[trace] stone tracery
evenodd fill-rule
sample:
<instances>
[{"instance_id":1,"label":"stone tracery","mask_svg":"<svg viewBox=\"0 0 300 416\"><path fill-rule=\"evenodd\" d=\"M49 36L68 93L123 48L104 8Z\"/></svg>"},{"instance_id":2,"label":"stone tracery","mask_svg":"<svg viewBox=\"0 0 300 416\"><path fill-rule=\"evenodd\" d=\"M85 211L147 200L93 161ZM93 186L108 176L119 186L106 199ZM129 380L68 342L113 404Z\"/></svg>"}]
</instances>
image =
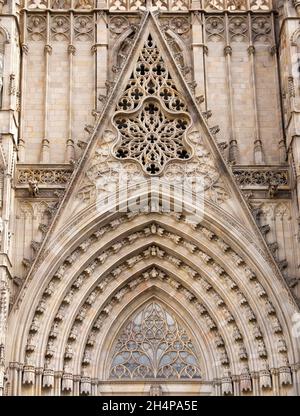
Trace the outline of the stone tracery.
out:
<instances>
[{"instance_id":1,"label":"stone tracery","mask_svg":"<svg viewBox=\"0 0 300 416\"><path fill-rule=\"evenodd\" d=\"M109 362L113 337L132 316L136 317L142 302L148 306L151 295L163 310L170 311L175 304L183 306L177 316L184 324L191 317L187 332L199 335L195 343L208 357L208 367L217 362L217 369L205 368L199 372L204 382L215 383L217 394L231 394L237 391L254 393L275 386L280 389L295 382L296 356L288 327L289 321L284 298L287 294L279 279L278 271L260 245L260 241L227 214L220 203L209 197L209 214L201 224L189 224L182 213L175 213L169 218L160 214L126 215L114 215L104 212L96 216L92 198L62 225L63 230L55 235L56 248L52 240L38 259L25 282L14 308L15 316L19 315L24 333L17 340L15 357L19 364L11 363L11 371L20 374L13 388L19 392L38 391L45 389L65 394L100 394L97 385L109 380ZM116 111L113 120L120 121L123 116L135 126L145 117L145 108L151 105L159 107L158 118L167 117L176 124L178 115L189 123L196 118L178 91L186 91L176 78L181 89L177 89L168 74L167 84L184 108L170 106L170 102L158 93L160 86L152 93L148 84L131 84L122 97L128 99L130 87L137 98L132 101L107 101L111 109ZM205 129L187 133L186 148L195 152L188 164L176 159L174 152L170 157L171 163L165 158L161 163L161 172L167 177L177 178L198 172L205 177L209 187L220 182L220 173L215 163L214 151L208 152L203 138L211 140ZM104 134L99 135L97 145L85 172L91 183L105 171L122 164L126 171L139 171L141 162L114 160L105 139L110 135L112 146L116 146L110 118ZM71 169L64 173L58 168L54 177L40 170L20 171L19 185L26 185L29 175L38 177L42 185L57 184L63 187L65 182L69 182ZM247 37L250 30L238 14L228 15L227 23L231 24L229 36L239 41ZM223 2L231 11L243 9L245 2ZM258 176L254 174L244 182L268 182L269 175ZM59 31L52 26L53 35L77 36L64 30L59 22ZM188 30L177 21L172 27L172 31ZM31 246L36 254L42 243L31 241ZM43 34L43 24L35 33L37 40ZM285 172L281 172L282 187L288 180ZM260 35L260 20L252 29ZM73 23L77 17L91 17L87 9L86 15L74 15ZM42 224L40 231L47 233L48 224ZM120 29L117 22L112 28L116 35ZM65 5L61 2L52 2L59 9ZM164 34L157 38L162 49ZM286 215L282 206L278 211L278 216ZM225 35L222 27L218 33L224 41ZM158 7L167 7L167 3L158 1ZM247 174L241 170L236 174L247 178ZM274 288L268 278L267 273L274 279ZM93 127L87 126L85 131L97 131ZM41 278L38 285L35 276L36 272ZM42 12L37 9L36 17L42 17ZM162 81L165 68L160 67ZM167 302L170 294L174 297L172 302ZM232 193L228 203L230 208L233 198ZM265 2L251 2L258 5L263 6ZM31 298L32 302L30 309L23 302L30 303ZM179 372L173 373L180 382ZM209 111L202 114L207 120ZM80 182L78 194L83 190ZM265 34L270 28L264 25ZM185 139L184 131L179 140ZM88 30L88 38L94 32ZM100 194L107 192L104 186ZM143 77L147 80L145 67ZM131 39L136 39L133 30ZM88 2L78 2L83 6ZM212 23L210 30L215 31ZM183 72L183 63L179 69Z\"/></svg>"},{"instance_id":2,"label":"stone tracery","mask_svg":"<svg viewBox=\"0 0 300 416\"><path fill-rule=\"evenodd\" d=\"M265 11L270 10L272 6L270 0L201 0L201 6L206 9L217 11L227 10L232 11L243 11L249 9L255 11ZM73 7L76 9L80 9L91 10L94 6L94 0L27 0L26 4L29 9L38 9L43 10L49 7L56 9L61 9ZM110 11L126 11L146 10L147 5L145 0L111 0L107 1ZM165 11L169 10L174 11L185 11L190 9L191 5L189 0L168 0L164 1L160 0L152 0L151 5L151 10L160 10Z\"/></svg>"},{"instance_id":3,"label":"stone tracery","mask_svg":"<svg viewBox=\"0 0 300 416\"><path fill-rule=\"evenodd\" d=\"M166 116L163 110L159 108L161 103L153 100L146 100L139 112L134 114L120 113L114 118L114 122L118 129L121 135L121 143L116 146L115 155L118 159L124 159L135 160L139 162L147 174L153 175L161 173L167 163L172 160L185 160L191 158L191 151L188 151L183 142L183 137L190 123L189 118L184 114L177 113L176 118L172 115ZM127 103L123 102L124 106Z\"/></svg>"},{"instance_id":4,"label":"stone tracery","mask_svg":"<svg viewBox=\"0 0 300 416\"><path fill-rule=\"evenodd\" d=\"M142 99L149 96L159 98L169 111L186 111L187 109L186 104L184 99L178 91L164 62L161 53L150 34L142 50L125 90L118 102L117 106L117 110L132 110L137 108L142 101Z\"/></svg>"},{"instance_id":5,"label":"stone tracery","mask_svg":"<svg viewBox=\"0 0 300 416\"><path fill-rule=\"evenodd\" d=\"M111 319L111 312L120 304L125 301L130 292L143 285L143 281L154 272L153 267L143 273L143 278L130 278L125 286L115 287L113 297L99 309L99 300L95 302L102 292L106 298L105 292L111 283L104 275L97 288L87 291L87 282L97 276L97 264L101 265L108 261L114 252L123 256L122 252L128 244L138 244L143 235L148 236L157 236L168 239L176 245L184 247L192 253L203 259L203 264L210 268L209 276L214 269L216 274L212 282L206 282L202 275L204 270L200 274L192 265L184 264L181 258L176 258L173 253L166 252L165 248L156 248L152 245L146 250L150 263L155 256L163 262L165 257L176 269L181 268L191 280L201 282L202 290L209 296L221 315L216 319L220 322L224 319L228 328L226 337L216 332L216 325L206 307L195 301L195 295L179 281L162 276L157 281L161 285L167 284L174 288L185 300L199 310L201 318L208 331L216 334L216 360L225 368L233 365L235 359L239 361L242 374L246 374L249 368L248 357L253 354L243 342L243 325L236 324L230 308L224 307L228 302L216 290L215 284L220 280L228 290L236 294L236 298L245 314L243 318L249 322L249 329L253 334L257 348L256 353L261 359L261 366L257 368L261 373L261 385L268 384L267 378L271 376L264 367L269 355L267 351L269 347L264 340L263 330L256 323L258 316L249 306L244 291L239 290L234 280L226 274L225 268L212 261L211 255L199 252L197 245L185 240L179 233L166 229L162 224L150 222L143 231L138 229L126 237L124 244L120 241L114 241L111 245L113 253L99 252L98 257L88 264L81 276L74 276L70 292L66 293L61 307L56 311L49 335L49 342L45 350L45 363L48 363L44 373L47 385L53 385L50 370L57 365L53 359L61 348L65 346L64 385L66 391L73 391L73 382L74 367L73 358L80 354L82 362L80 367L87 378L82 381L82 391L90 395L92 373L90 373L94 365L94 349L98 344L103 331L102 327L108 317L107 325ZM127 221L138 221L138 216L126 216L116 218L87 237L66 259L64 264L56 271L53 281L54 285L60 284L68 278L68 268L76 268L76 262L83 256L91 257L90 248L96 242L95 237L102 238L109 233L118 232L118 228ZM229 245L213 231L202 224L193 228L207 241L215 245L232 258L232 262L238 266L241 272L245 268L245 278L255 289L263 305L266 300L266 291L257 280L254 272L245 267L245 258L233 252ZM274 312L274 307L266 302L266 313L270 318L270 323L274 329L274 334L278 334L274 343L282 355L282 380L288 377L290 369L286 365L287 361L286 356L287 347L283 345L281 336L282 328ZM128 270L130 276L131 270L136 270L136 265L145 258L145 254L137 252L131 258L123 254L126 259L124 265L118 264L115 270L110 270L112 282L121 277ZM60 328L61 323L66 324L69 320L66 307L73 304L72 309L78 301L78 296L82 289L86 292L85 300L73 315L75 319L69 331L68 338L61 339L61 333L66 333L66 329ZM100 312L89 326L90 330L89 335L85 335L86 343L84 350L80 346L78 334L88 329L85 323L91 306ZM29 359L24 370L24 382L34 382L31 375L31 365L36 360ZM51 294L43 297L46 302L58 291L58 286L51 288L49 284L45 292ZM232 333L232 343L236 352L226 352L228 333ZM27 343L29 356L32 344L32 351L40 348L30 336ZM230 390L231 377L227 378L227 384L222 384L222 391ZM37 334L39 323L34 321L30 330L33 334ZM184 220L181 214L177 214L178 219ZM154 277L153 283L157 282ZM156 253L154 257L151 253Z\"/></svg>"},{"instance_id":6,"label":"stone tracery","mask_svg":"<svg viewBox=\"0 0 300 416\"><path fill-rule=\"evenodd\" d=\"M170 160L185 160L191 158L191 151L184 143L184 136L191 124L190 117L185 113L186 105L176 88L162 58L160 53L151 36L149 35L124 93L118 103L117 109L119 110L115 115L113 121L120 134L119 142L115 146L114 153L117 158L138 161L148 175L160 174Z\"/></svg>"},{"instance_id":7,"label":"stone tracery","mask_svg":"<svg viewBox=\"0 0 300 416\"><path fill-rule=\"evenodd\" d=\"M266 349L261 339L261 331L262 330L258 329L255 333L258 340L257 347L258 345L258 354L263 358L267 357L266 356ZM248 316L249 322L253 322L253 319L256 320L253 313L250 309L248 309L247 303L244 297L240 295L238 291L238 297L239 301L243 306L244 304L247 306L245 310L246 316ZM89 353L91 346L94 345L94 336L92 336L93 332L92 332L90 337L89 338L88 344L89 346L87 350L87 354L84 354L83 360L83 364L84 366L89 365L90 360L89 362L88 356L91 356L91 353ZM87 307L89 303L94 301L92 300L94 296L92 297L92 293L89 297L90 301L87 301L86 306L85 306L79 311L78 318L77 316L76 320L78 323L83 322L85 316L87 312ZM208 292L212 294L213 297L217 296L216 297L217 304L218 304L222 307L223 302L222 301L214 292L211 292L210 285L205 284L204 286ZM241 346L238 353L240 355L241 363L247 356L246 354L245 356L245 351L243 347ZM234 260L243 267L243 258L242 260L239 256L234 255ZM233 318L232 318L231 314L226 312L225 315L229 325L233 325L231 323ZM212 240L214 234L211 234L208 230L204 229L204 233L211 242L211 238ZM116 270L116 274L113 273L112 276L116 277L119 276L122 269L122 267L118 266ZM121 290L119 295L116 294L117 298L115 299L120 299L123 297L126 292L126 290L122 289ZM133 267L136 262L136 260L132 261L127 260L126 263L127 263L127 267ZM236 284L229 279L229 288L233 289L236 288ZM228 251L228 246L224 245L224 244L221 239L220 241L220 245L222 249ZM196 275L190 267L187 267L186 270L195 278ZM66 356L69 361L70 358L70 348L68 345L66 351ZM222 353L220 356L221 363L222 362L226 365L229 361L223 357L222 359ZM160 234L165 233L161 227L156 226L157 232ZM91 270L88 266L87 270L86 268L88 275L85 276L89 276L91 271L92 273L93 271L95 266L91 265L92 266ZM81 251L84 250L83 253L85 253L87 248L86 244L81 244ZM114 244L115 250L119 250L121 248L122 244ZM238 341L240 338L239 332L238 328L236 332L235 330L235 336ZM71 259L75 256L71 255L68 259L68 264L73 264L73 260ZM110 307L109 304L104 308L108 311L104 313L106 314L109 313L109 309L110 311L112 304ZM221 273L221 277L223 275L224 271L221 269L217 267L216 270L217 268L218 273ZM263 299L264 299L265 293L264 291L261 292L258 284L259 294L260 292ZM114 221L112 222L113 226L113 230L114 229L118 222ZM210 261L208 256L204 256L204 261ZM209 321L208 320L208 325L212 325L211 329L215 327L214 326L213 322L209 323ZM76 329L72 330L70 334L73 333L76 340L75 330ZM100 314L99 318L101 322L103 322L104 314L101 319L101 315ZM271 316L273 313L274 309L271 308L270 310ZM46 352L47 355L52 353L50 352L51 348L50 347L49 352ZM148 229L153 229L153 231L155 231L153 226ZM192 246L188 249L195 250ZM173 237L171 233L170 237L173 241ZM103 259L108 258L107 254ZM64 272L62 268L60 274ZM172 258L171 256L169 260L173 261ZM225 280L226 283L228 279L228 276ZM100 231L99 235L103 235ZM91 241L90 237L87 241ZM70 340L73 336L70 335ZM132 287L134 287L133 282L132 283ZM102 255L98 258L103 257L103 255ZM185 294L189 297L188 293ZM163 255L163 251L162 253L159 255ZM104 285L105 283L105 279L103 283ZM59 318L55 318L59 320L61 319ZM280 332L282 330L279 330L279 334ZM253 276L250 278L253 279ZM89 273L88 269L90 269ZM138 257L137 260L139 261ZM272 316L270 317L273 319ZM59 274L56 275L59 276ZM203 283L205 283L204 280ZM178 242L178 237L177 240ZM179 240L180 242L180 237ZM255 282L255 277L254 280ZM95 328L97 327L96 325Z\"/></svg>"},{"instance_id":8,"label":"stone tracery","mask_svg":"<svg viewBox=\"0 0 300 416\"><path fill-rule=\"evenodd\" d=\"M110 374L112 378L124 379L129 378L161 378L165 379L174 378L201 378L201 372L192 342L186 332L178 323L175 318L158 303L152 302L144 307L131 321L127 323L118 338L114 348L114 352Z\"/></svg>"}]
</instances>

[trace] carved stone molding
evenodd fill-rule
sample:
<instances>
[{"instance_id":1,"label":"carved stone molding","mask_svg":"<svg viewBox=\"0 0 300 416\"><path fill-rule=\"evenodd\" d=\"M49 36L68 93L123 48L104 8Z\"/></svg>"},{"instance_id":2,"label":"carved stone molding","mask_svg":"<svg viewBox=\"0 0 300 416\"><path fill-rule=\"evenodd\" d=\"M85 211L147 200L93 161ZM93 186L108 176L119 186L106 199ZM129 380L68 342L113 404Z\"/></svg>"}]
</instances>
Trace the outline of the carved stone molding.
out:
<instances>
[{"instance_id":1,"label":"carved stone molding","mask_svg":"<svg viewBox=\"0 0 300 416\"><path fill-rule=\"evenodd\" d=\"M54 41L69 41L70 39L70 22L69 18L63 15L56 15L52 17L51 22L51 39Z\"/></svg>"},{"instance_id":2,"label":"carved stone molding","mask_svg":"<svg viewBox=\"0 0 300 416\"><path fill-rule=\"evenodd\" d=\"M271 26L271 20L269 16L254 16L251 21L252 30L253 42L256 43L270 43L272 38L271 37L271 31L272 33Z\"/></svg>"},{"instance_id":3,"label":"carved stone molding","mask_svg":"<svg viewBox=\"0 0 300 416\"><path fill-rule=\"evenodd\" d=\"M249 35L248 32L248 24L246 16L235 16L229 18L229 32L231 41L247 41Z\"/></svg>"},{"instance_id":4,"label":"carved stone molding","mask_svg":"<svg viewBox=\"0 0 300 416\"><path fill-rule=\"evenodd\" d=\"M270 166L271 167L245 167L233 166L232 170L238 184L243 188L247 188L264 187L269 188L270 184L275 184L279 187L289 187L289 176L288 169L286 168Z\"/></svg>"},{"instance_id":5,"label":"carved stone molding","mask_svg":"<svg viewBox=\"0 0 300 416\"><path fill-rule=\"evenodd\" d=\"M296 10L298 16L300 16L300 1L298 0L293 0L293 3Z\"/></svg>"},{"instance_id":6,"label":"carved stone molding","mask_svg":"<svg viewBox=\"0 0 300 416\"><path fill-rule=\"evenodd\" d=\"M221 11L225 10L234 11L243 11L247 10L258 11L267 11L272 9L272 4L270 0L204 0L204 7L209 10L216 11Z\"/></svg>"},{"instance_id":7,"label":"carved stone molding","mask_svg":"<svg viewBox=\"0 0 300 416\"><path fill-rule=\"evenodd\" d=\"M192 59L190 51L191 37L191 24L190 19L188 15L184 16L171 17L160 16L159 19L160 26L165 39L169 45L174 58L185 79L186 79L188 83L193 81L192 66Z\"/></svg>"},{"instance_id":8,"label":"carved stone molding","mask_svg":"<svg viewBox=\"0 0 300 416\"><path fill-rule=\"evenodd\" d=\"M219 42L224 40L225 31L224 20L223 16L210 16L212 17L208 17L205 21L205 26L207 37L207 41Z\"/></svg>"},{"instance_id":9,"label":"carved stone molding","mask_svg":"<svg viewBox=\"0 0 300 416\"><path fill-rule=\"evenodd\" d=\"M74 18L74 35L76 40L81 41L93 41L94 37L94 30L93 17L88 15L76 15Z\"/></svg>"},{"instance_id":10,"label":"carved stone molding","mask_svg":"<svg viewBox=\"0 0 300 416\"><path fill-rule=\"evenodd\" d=\"M43 185L48 186L56 186L65 187L68 183L70 179L72 173L72 169L68 166L64 167L62 166L40 167L40 165L27 165L23 166L17 165L16 186L28 186L29 182L34 180L37 184L39 186Z\"/></svg>"},{"instance_id":11,"label":"carved stone molding","mask_svg":"<svg viewBox=\"0 0 300 416\"><path fill-rule=\"evenodd\" d=\"M77 339L76 333L80 332L79 326L86 318L89 309L97 297L97 292L102 292L109 282L123 275L128 268L130 269L145 258L158 256L159 258L166 259L177 267L183 268L192 279L199 280L203 289L216 303L217 307L222 310L227 325L232 325L235 320L230 311L225 307L226 303L207 281L199 276L191 267L184 264L182 260L170 255L164 250L157 246L152 245L143 252L126 260L125 263L119 265L111 271L109 276L103 278L97 290L90 293L80 308L74 322L69 338ZM264 359L267 355L266 347L262 339L262 333L256 323L257 319L255 312L250 307L246 298L238 288L237 285L211 257L204 253L196 246L176 235L166 231L160 226L153 224L142 230L126 237L131 244L144 235L153 235L157 234L185 247L191 253L202 259L204 264L210 265L226 284L229 290L234 290L238 301L244 311L244 316L253 330L253 335L257 340L257 348L258 356ZM54 280L50 282L45 292L45 300L52 296L60 284L62 274L66 280L68 272L67 268L74 265L79 258L80 253L85 253L91 243L93 245L93 240L90 236L85 242L81 243L80 248L72 253L66 260L66 264L61 266L54 276ZM113 244L111 253L103 253L86 268L83 274L78 277L71 288L71 292L79 290L84 285L87 278L91 278L96 270L97 264L101 265L115 253L121 253L122 248L128 246L127 242L120 241ZM251 270L246 268L247 276L255 287L258 296L265 306L266 315L275 331L275 326L280 328L280 324L275 314L275 310L266 293ZM202 227L198 230L203 233L210 242L215 242L224 252L229 254L233 261L241 270L245 268L245 260L236 253L232 252L223 240L215 240L216 236L207 229ZM105 316L100 312L99 319L102 315L100 326L102 326L103 318L109 314L115 303L120 301L127 292L135 287L133 281L120 289L114 296L114 301L110 301L104 306ZM55 321L63 322L67 307L72 301L71 293L61 306L56 315ZM182 293L190 302L196 297L190 291L182 288L182 283L171 279L170 284ZM167 281L167 277L151 268L148 274L143 274L143 279L160 279ZM238 348L238 355L241 361L247 358L247 354L239 343ZM285 353L280 335L282 330L276 331L279 335L278 344L281 353ZM108 232L109 227L97 230L97 236L101 237ZM115 220L110 225L114 230L124 221ZM233 335L238 342L241 338L238 328ZM90 338L87 345L89 352L95 341ZM27 343L29 347L28 354L32 350L33 342L31 338ZM89 365L88 355L84 355L83 362L85 366ZM52 354L52 341L50 347L46 349L46 354ZM228 363L224 356L220 357L220 362ZM67 360L71 359L70 353L68 349ZM208 323L209 327L215 323Z\"/></svg>"},{"instance_id":12,"label":"carved stone molding","mask_svg":"<svg viewBox=\"0 0 300 416\"><path fill-rule=\"evenodd\" d=\"M36 41L41 41L46 39L46 16L44 15L37 14L33 14L28 17L27 27L28 35L29 40Z\"/></svg>"},{"instance_id":13,"label":"carved stone molding","mask_svg":"<svg viewBox=\"0 0 300 416\"><path fill-rule=\"evenodd\" d=\"M131 12L148 10L157 11L186 11L192 8L192 0L152 0L148 2L145 0L107 0L107 3L102 7L106 8L108 7L110 11L117 12L131 11ZM251 10L255 12L264 12L272 9L271 0L202 0L199 5L206 10L211 11L222 11L226 10L231 11L242 11ZM48 8L55 10L76 9L89 11L97 6L95 0L25 0L25 6L30 10L45 10ZM296 6L297 2L294 0Z\"/></svg>"},{"instance_id":14,"label":"carved stone molding","mask_svg":"<svg viewBox=\"0 0 300 416\"><path fill-rule=\"evenodd\" d=\"M30 10L38 9L41 10L46 10L47 8L51 8L55 10L62 10L72 8L76 9L89 10L93 9L96 5L94 0L25 0L25 6Z\"/></svg>"}]
</instances>

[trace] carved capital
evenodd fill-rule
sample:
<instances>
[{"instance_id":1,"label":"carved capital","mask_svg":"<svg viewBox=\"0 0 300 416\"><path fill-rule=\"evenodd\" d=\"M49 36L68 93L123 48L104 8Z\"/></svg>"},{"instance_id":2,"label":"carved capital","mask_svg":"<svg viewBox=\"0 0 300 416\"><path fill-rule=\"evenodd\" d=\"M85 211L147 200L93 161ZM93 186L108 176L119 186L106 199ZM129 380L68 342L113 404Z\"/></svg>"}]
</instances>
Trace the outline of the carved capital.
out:
<instances>
[{"instance_id":1,"label":"carved capital","mask_svg":"<svg viewBox=\"0 0 300 416\"><path fill-rule=\"evenodd\" d=\"M29 51L29 48L27 44L23 43L21 46L21 51L22 49L23 54L27 55Z\"/></svg>"},{"instance_id":2,"label":"carved capital","mask_svg":"<svg viewBox=\"0 0 300 416\"><path fill-rule=\"evenodd\" d=\"M255 49L254 45L250 45L248 48L248 54L250 55L254 55L255 53Z\"/></svg>"},{"instance_id":3,"label":"carved capital","mask_svg":"<svg viewBox=\"0 0 300 416\"><path fill-rule=\"evenodd\" d=\"M48 44L46 44L44 48L44 51L47 56L47 54L50 55L52 54L52 46Z\"/></svg>"},{"instance_id":4,"label":"carved capital","mask_svg":"<svg viewBox=\"0 0 300 416\"><path fill-rule=\"evenodd\" d=\"M272 56L276 55L277 51L277 46L275 45L271 46L269 47L271 48L269 48L271 56Z\"/></svg>"},{"instance_id":5,"label":"carved capital","mask_svg":"<svg viewBox=\"0 0 300 416\"><path fill-rule=\"evenodd\" d=\"M274 376L278 375L279 374L279 370L276 368L271 368L270 371L270 373Z\"/></svg>"},{"instance_id":6,"label":"carved capital","mask_svg":"<svg viewBox=\"0 0 300 416\"><path fill-rule=\"evenodd\" d=\"M35 374L38 375L42 375L44 370L43 367L38 367L36 368L35 369Z\"/></svg>"},{"instance_id":7,"label":"carved capital","mask_svg":"<svg viewBox=\"0 0 300 416\"><path fill-rule=\"evenodd\" d=\"M300 1L298 0L293 0L293 3L296 10L298 16L300 16Z\"/></svg>"},{"instance_id":8,"label":"carved capital","mask_svg":"<svg viewBox=\"0 0 300 416\"><path fill-rule=\"evenodd\" d=\"M68 54L71 55L75 55L76 51L76 47L74 45L70 44L68 47Z\"/></svg>"},{"instance_id":9,"label":"carved capital","mask_svg":"<svg viewBox=\"0 0 300 416\"><path fill-rule=\"evenodd\" d=\"M225 46L224 51L225 56L230 55L232 55L232 47L230 45L226 45L228 46Z\"/></svg>"}]
</instances>

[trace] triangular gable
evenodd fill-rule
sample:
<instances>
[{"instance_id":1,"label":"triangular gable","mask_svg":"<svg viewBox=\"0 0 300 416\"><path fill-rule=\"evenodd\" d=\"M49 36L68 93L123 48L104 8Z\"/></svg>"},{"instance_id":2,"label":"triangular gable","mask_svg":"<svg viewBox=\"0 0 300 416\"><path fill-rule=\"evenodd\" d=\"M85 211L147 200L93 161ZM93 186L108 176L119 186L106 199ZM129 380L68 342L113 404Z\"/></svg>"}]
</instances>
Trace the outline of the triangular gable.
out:
<instances>
[{"instance_id":1,"label":"triangular gable","mask_svg":"<svg viewBox=\"0 0 300 416\"><path fill-rule=\"evenodd\" d=\"M171 52L152 13L147 13L144 18L123 68L100 115L82 156L75 170L57 213L42 245L39 256L49 240L55 237L56 233L70 220L70 212L74 216L92 202L95 197L95 192L109 192L99 178L106 176L105 180L114 178L115 172L141 173L149 177L157 175L178 177L178 175L188 176L192 171L203 177L206 185L205 198L218 205L247 228L266 253L268 249L241 193L219 150L218 146L184 78L177 67ZM164 65L164 68L160 67L155 83L151 77L145 76L143 81L137 81L136 71L153 71L155 62ZM149 48L160 55L158 59L148 60L148 67L141 68L142 58ZM149 125L151 116L155 118L153 124L161 123L157 130ZM161 125L166 125L166 119L172 127L169 133L168 128L162 129ZM145 117L148 117L148 129L145 126ZM148 142L142 143L143 133ZM123 119L126 126L120 126ZM152 128L153 138L149 139ZM132 135L137 140L132 143ZM134 95L129 100L129 93ZM149 39L153 43L149 47ZM94 184L98 179L98 187ZM270 255L271 261L275 262Z\"/></svg>"}]
</instances>

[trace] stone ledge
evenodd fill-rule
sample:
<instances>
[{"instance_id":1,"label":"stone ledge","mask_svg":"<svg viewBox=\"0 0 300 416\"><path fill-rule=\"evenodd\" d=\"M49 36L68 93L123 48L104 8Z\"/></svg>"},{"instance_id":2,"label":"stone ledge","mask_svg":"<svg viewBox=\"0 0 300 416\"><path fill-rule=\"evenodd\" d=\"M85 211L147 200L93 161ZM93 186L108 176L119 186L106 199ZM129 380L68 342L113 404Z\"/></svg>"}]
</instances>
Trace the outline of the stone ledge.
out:
<instances>
[{"instance_id":1,"label":"stone ledge","mask_svg":"<svg viewBox=\"0 0 300 416\"><path fill-rule=\"evenodd\" d=\"M66 164L50 164L46 165L34 164L17 164L16 181L15 183L17 188L21 188L28 187L30 179L36 181L39 187L44 188L56 188L61 187L65 188L69 182L73 169L72 165Z\"/></svg>"},{"instance_id":2,"label":"stone ledge","mask_svg":"<svg viewBox=\"0 0 300 416\"><path fill-rule=\"evenodd\" d=\"M278 186L280 189L289 190L290 186L289 170L288 166L276 165L265 165L261 166L255 165L242 166L234 165L232 169L233 174L239 186L243 189L268 189L271 185Z\"/></svg>"}]
</instances>

